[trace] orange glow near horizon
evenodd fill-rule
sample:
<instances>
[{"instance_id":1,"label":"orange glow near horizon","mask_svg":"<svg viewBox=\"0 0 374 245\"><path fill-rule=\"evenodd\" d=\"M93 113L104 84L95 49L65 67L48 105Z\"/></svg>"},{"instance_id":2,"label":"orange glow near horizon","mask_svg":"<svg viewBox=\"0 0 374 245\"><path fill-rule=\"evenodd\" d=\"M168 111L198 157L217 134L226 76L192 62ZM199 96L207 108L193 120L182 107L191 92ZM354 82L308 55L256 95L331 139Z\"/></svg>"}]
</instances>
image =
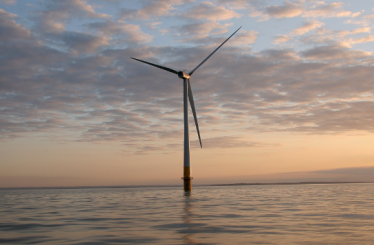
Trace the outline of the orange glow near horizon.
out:
<instances>
[{"instance_id":1,"label":"orange glow near horizon","mask_svg":"<svg viewBox=\"0 0 374 245\"><path fill-rule=\"evenodd\" d=\"M182 174L182 151L167 154L153 153L142 155L129 155L122 153L124 146L116 143L106 144L96 144L79 142L62 144L43 140L38 141L23 139L17 139L12 142L0 143L3 163L0 167L1 176L0 187L41 186L131 185L166 184L180 184L180 178ZM283 179L275 174L298 173L302 179L303 174L313 171L341 168L373 166L374 156L372 150L374 136L349 134L343 135L326 135L322 136L279 133L262 133L250 136L273 145L262 147L248 147L229 149L204 149L193 148L191 152L191 166L195 184L204 183L234 183L238 180L252 182L262 178L265 182L268 174L273 178ZM319 176L314 173L314 178Z\"/></svg>"}]
</instances>

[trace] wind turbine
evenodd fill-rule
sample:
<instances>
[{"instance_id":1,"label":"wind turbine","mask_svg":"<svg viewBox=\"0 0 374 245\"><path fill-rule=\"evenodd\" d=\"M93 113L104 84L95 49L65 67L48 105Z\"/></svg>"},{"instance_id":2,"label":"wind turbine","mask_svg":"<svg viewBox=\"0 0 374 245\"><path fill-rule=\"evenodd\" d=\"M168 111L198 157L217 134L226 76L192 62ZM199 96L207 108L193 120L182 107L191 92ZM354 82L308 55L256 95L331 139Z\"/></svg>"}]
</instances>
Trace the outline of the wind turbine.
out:
<instances>
[{"instance_id":1,"label":"wind turbine","mask_svg":"<svg viewBox=\"0 0 374 245\"><path fill-rule=\"evenodd\" d=\"M190 165L190 145L189 136L188 113L188 104L187 97L190 102L191 107L193 114L198 136L201 148L202 148L202 144L200 135L196 113L192 91L191 87L190 78L195 71L201 66L222 46L235 34L239 31L240 27L229 37L219 46L206 58L196 67L189 73L182 71L178 71L162 66L145 61L131 57L133 59L144 63L164 70L178 75L179 78L183 79L183 97L184 119L184 173L182 178L184 181L184 191L192 191L192 181Z\"/></svg>"}]
</instances>

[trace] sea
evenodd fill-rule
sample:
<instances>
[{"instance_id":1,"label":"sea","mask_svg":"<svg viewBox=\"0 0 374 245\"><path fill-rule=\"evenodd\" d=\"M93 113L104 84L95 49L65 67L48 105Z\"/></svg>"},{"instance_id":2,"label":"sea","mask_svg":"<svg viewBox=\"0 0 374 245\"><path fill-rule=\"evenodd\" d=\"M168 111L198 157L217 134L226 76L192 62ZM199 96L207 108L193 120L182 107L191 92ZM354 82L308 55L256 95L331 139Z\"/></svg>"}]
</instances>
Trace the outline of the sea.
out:
<instances>
[{"instance_id":1,"label":"sea","mask_svg":"<svg viewBox=\"0 0 374 245\"><path fill-rule=\"evenodd\" d=\"M11 189L0 189L0 244L6 244L285 244L289 245L294 244L316 245L325 244L361 244L374 244L374 184L369 183L342 184L259 185L213 186L195 186L191 194L186 194L181 187L104 188Z\"/></svg>"}]
</instances>

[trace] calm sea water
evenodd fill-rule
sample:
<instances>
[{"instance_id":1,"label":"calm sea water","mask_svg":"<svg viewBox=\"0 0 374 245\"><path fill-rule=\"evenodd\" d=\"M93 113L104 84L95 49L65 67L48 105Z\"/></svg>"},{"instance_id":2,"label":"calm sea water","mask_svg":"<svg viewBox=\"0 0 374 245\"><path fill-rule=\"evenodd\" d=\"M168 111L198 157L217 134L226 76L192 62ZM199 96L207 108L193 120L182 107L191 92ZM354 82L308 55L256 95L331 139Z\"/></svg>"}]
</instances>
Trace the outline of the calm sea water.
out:
<instances>
[{"instance_id":1,"label":"calm sea water","mask_svg":"<svg viewBox=\"0 0 374 245\"><path fill-rule=\"evenodd\" d=\"M180 188L107 188L85 189L54 189L0 190L0 243L7 244L309 244L374 244L374 184L328 184L324 185L287 185L253 186L195 187L191 196L186 196Z\"/></svg>"}]
</instances>

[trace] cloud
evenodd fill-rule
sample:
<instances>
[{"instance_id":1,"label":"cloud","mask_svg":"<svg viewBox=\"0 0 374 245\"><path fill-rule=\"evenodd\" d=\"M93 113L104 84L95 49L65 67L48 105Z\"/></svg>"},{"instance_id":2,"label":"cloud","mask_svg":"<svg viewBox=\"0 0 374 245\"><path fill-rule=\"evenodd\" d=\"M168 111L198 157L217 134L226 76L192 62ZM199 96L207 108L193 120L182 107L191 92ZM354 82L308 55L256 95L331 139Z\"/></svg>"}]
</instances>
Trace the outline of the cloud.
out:
<instances>
[{"instance_id":1,"label":"cloud","mask_svg":"<svg viewBox=\"0 0 374 245\"><path fill-rule=\"evenodd\" d=\"M173 8L173 5L177 5L181 4L186 1L178 0L157 0L155 1L149 1L146 6L145 6L140 10L138 11L137 15L138 17L147 19L152 17L155 16L161 16L168 15Z\"/></svg>"},{"instance_id":2,"label":"cloud","mask_svg":"<svg viewBox=\"0 0 374 245\"><path fill-rule=\"evenodd\" d=\"M286 35L276 35L278 36L274 37L274 44L278 44L290 41L291 40L293 39Z\"/></svg>"},{"instance_id":3,"label":"cloud","mask_svg":"<svg viewBox=\"0 0 374 245\"><path fill-rule=\"evenodd\" d=\"M351 42L354 44L361 43L373 42L374 40L374 36L372 35L368 35L370 36L367 36L355 39Z\"/></svg>"},{"instance_id":4,"label":"cloud","mask_svg":"<svg viewBox=\"0 0 374 245\"><path fill-rule=\"evenodd\" d=\"M288 1L285 1L283 5L278 5L268 6L266 9L266 13L270 16L274 18L290 18L298 16L302 14L304 10L303 6L299 3L292 3Z\"/></svg>"},{"instance_id":5,"label":"cloud","mask_svg":"<svg viewBox=\"0 0 374 245\"><path fill-rule=\"evenodd\" d=\"M255 43L256 39L257 39L258 33L257 31L246 31L244 30L235 35L235 39L231 40L233 41L229 43L231 44L238 45L246 45Z\"/></svg>"},{"instance_id":6,"label":"cloud","mask_svg":"<svg viewBox=\"0 0 374 245\"><path fill-rule=\"evenodd\" d=\"M30 37L31 36L31 32L19 24L14 21L13 19L17 17L17 15L7 12L2 9L0 9L0 40L3 41L17 41L15 40L21 41L26 38L26 39Z\"/></svg>"},{"instance_id":7,"label":"cloud","mask_svg":"<svg viewBox=\"0 0 374 245\"><path fill-rule=\"evenodd\" d=\"M121 9L120 10L118 14L121 20L122 19L130 19L135 17L138 12L138 10L134 9L123 8Z\"/></svg>"},{"instance_id":8,"label":"cloud","mask_svg":"<svg viewBox=\"0 0 374 245\"><path fill-rule=\"evenodd\" d=\"M0 4L13 5L17 3L17 1L15 0L0 0Z\"/></svg>"},{"instance_id":9,"label":"cloud","mask_svg":"<svg viewBox=\"0 0 374 245\"><path fill-rule=\"evenodd\" d=\"M274 147L279 146L279 144L275 144L265 143L261 142L249 141L240 137L230 136L220 136L222 137L217 137L204 139L203 144L203 148L213 149L216 148L224 149L229 148L244 148L263 147ZM195 148L200 148L200 146L199 141L191 141L191 146Z\"/></svg>"},{"instance_id":10,"label":"cloud","mask_svg":"<svg viewBox=\"0 0 374 245\"><path fill-rule=\"evenodd\" d=\"M192 0L154 0L150 1L143 1L146 3L139 10L135 9L122 8L119 13L120 18L125 19L135 18L140 19L151 19L157 17L173 15L172 11L177 9L173 6L182 5L186 3L192 2Z\"/></svg>"},{"instance_id":11,"label":"cloud","mask_svg":"<svg viewBox=\"0 0 374 245\"><path fill-rule=\"evenodd\" d=\"M98 36L93 34L75 30L66 30L65 27L68 23L74 19L80 19L84 18L89 19L108 19L111 15L96 12L94 6L82 0L72 0L62 1L52 0L41 3L41 8L33 13L31 17L35 24L34 32L50 45L75 53L83 53L87 54L95 52L101 48L109 45L112 38L111 36L103 35ZM100 34L107 34L111 31L114 35L115 31L119 32L122 31L122 33L128 41L133 43L149 36L137 30L138 27L134 25L127 25L123 23L109 21L97 22L86 24L90 29L95 31ZM104 32L102 31L104 27L108 29Z\"/></svg>"},{"instance_id":12,"label":"cloud","mask_svg":"<svg viewBox=\"0 0 374 245\"><path fill-rule=\"evenodd\" d=\"M3 10L0 18L0 36L0 137L5 140L33 135L54 135L58 140L98 142L121 142L128 152L141 154L154 150L167 153L180 146L180 140L183 134L181 88L181 80L165 71L129 59L135 57L179 70L186 68L191 70L212 52L228 36L229 24L199 21L173 26L167 30L178 40L201 45L139 45L150 37L139 29L143 25L106 18L89 18L84 21L84 26L65 25L69 19L78 17L70 13L54 20L63 25L61 30L48 31L38 28L44 14L52 9L62 9L59 4L53 1L48 4L27 22L17 23L19 17ZM254 51L236 45L247 45L255 42L261 33L251 30L242 29L197 71L191 80L201 132L210 138L203 138L203 144L210 148L269 146L262 142L236 137L253 132L289 132L321 134L335 134L356 131L373 133L374 108L373 53L341 45L337 41L350 41L360 43L372 40L369 29L354 29L347 34L325 28L316 28L317 33L300 40L313 46L259 50ZM289 41L290 36L275 36L278 41ZM132 45L116 45L115 41L128 43ZM209 6L214 10L218 6ZM345 38L336 38L338 34Z\"/></svg>"},{"instance_id":13,"label":"cloud","mask_svg":"<svg viewBox=\"0 0 374 245\"><path fill-rule=\"evenodd\" d=\"M184 42L189 42L203 44L221 44L228 37L213 37L216 35L220 35L228 32L228 27L215 22L210 22L206 23L191 24L179 27L173 27L174 32L183 37L177 40ZM255 43L259 32L253 31L247 31L242 29L235 35L235 39L230 40L230 45L247 45Z\"/></svg>"},{"instance_id":14,"label":"cloud","mask_svg":"<svg viewBox=\"0 0 374 245\"><path fill-rule=\"evenodd\" d=\"M70 49L85 53L92 53L97 51L100 47L109 45L109 40L105 37L96 36L78 32L66 31L61 33L50 35L49 36L49 37L57 42L60 41Z\"/></svg>"},{"instance_id":15,"label":"cloud","mask_svg":"<svg viewBox=\"0 0 374 245\"><path fill-rule=\"evenodd\" d=\"M320 46L322 47L318 47L304 51L302 52L302 56L308 59L325 60L341 59L346 60L354 60L367 58L371 56L371 54L367 52L356 50L350 50L346 48L339 46Z\"/></svg>"},{"instance_id":16,"label":"cloud","mask_svg":"<svg viewBox=\"0 0 374 245\"><path fill-rule=\"evenodd\" d=\"M262 57L263 57L270 61L280 61L278 62L285 61L295 61L300 60L299 54L294 51L291 49L268 49L270 50L265 50L261 52Z\"/></svg>"},{"instance_id":17,"label":"cloud","mask_svg":"<svg viewBox=\"0 0 374 245\"><path fill-rule=\"evenodd\" d=\"M371 32L371 28L369 27L366 27L362 28L358 28L353 30L352 33L353 34L365 33L369 33Z\"/></svg>"},{"instance_id":18,"label":"cloud","mask_svg":"<svg viewBox=\"0 0 374 245\"><path fill-rule=\"evenodd\" d=\"M203 149L220 149L243 148L248 148L269 147L278 147L281 145L277 143L269 143L253 141L249 141L241 137L233 136L219 136L221 137L205 138L203 140ZM167 153L179 151L183 148L183 144L179 143L174 143L170 144L164 145L159 144L145 145L140 144L132 145L131 146L136 148L135 155L145 155L154 152ZM198 140L194 140L190 142L192 148L196 149L200 149L200 144Z\"/></svg>"},{"instance_id":19,"label":"cloud","mask_svg":"<svg viewBox=\"0 0 374 245\"><path fill-rule=\"evenodd\" d=\"M211 52L212 48L198 47L194 48L182 47L151 47L114 49L106 48L88 57L82 56L73 56L49 47L34 43L31 38L21 46L2 46L3 59L2 72L1 125L3 137L14 137L24 135L30 132L69 130L80 132L79 140L96 142L101 141L119 141L132 142L146 140L143 146L148 147L156 138L171 141L179 137L182 123L180 93L180 84L176 78L161 70L133 61L126 57L134 56L177 69L182 66L194 67ZM370 66L360 64L360 60L370 58L371 54L336 46L326 46L309 49L299 53L293 50L268 50L258 53L242 53L242 50L225 46L204 65L204 69L200 69L192 81L200 125L206 132L219 129L221 125L239 124L241 127L259 130L284 130L315 133L352 130L356 129L371 130L370 118L365 110L359 111L359 108L370 108L370 101L365 104L347 101L324 103L316 103L317 98L333 101L341 98L370 93L372 85L372 70ZM358 124L352 123L353 112L359 113L357 117L368 118ZM349 81L361 80L360 86ZM320 96L320 94L329 91L328 95ZM346 66L340 63L348 62Z\"/></svg>"},{"instance_id":20,"label":"cloud","mask_svg":"<svg viewBox=\"0 0 374 245\"><path fill-rule=\"evenodd\" d=\"M351 16L356 17L358 13L353 13L349 11L345 11L343 8L344 3L340 2L335 2L328 4L322 1L318 1L315 7L310 10L305 11L304 15L302 16L310 18L314 17L315 18L320 17L324 18L333 17L349 17Z\"/></svg>"},{"instance_id":21,"label":"cloud","mask_svg":"<svg viewBox=\"0 0 374 245\"><path fill-rule=\"evenodd\" d=\"M226 20L234 18L239 18L240 16L241 15L232 10L226 9L225 7L216 5L211 2L205 1L195 6L184 14L185 17L195 19L205 19L209 21L219 21Z\"/></svg>"},{"instance_id":22,"label":"cloud","mask_svg":"<svg viewBox=\"0 0 374 245\"><path fill-rule=\"evenodd\" d=\"M363 17L363 18L367 20L374 19L374 14L372 15L367 15Z\"/></svg>"},{"instance_id":23,"label":"cloud","mask_svg":"<svg viewBox=\"0 0 374 245\"><path fill-rule=\"evenodd\" d=\"M93 22L86 25L89 29L94 30L100 34L105 36L111 39L115 39L117 43L132 43L139 44L146 43L151 41L153 37L152 36L141 31L140 26L132 24L128 24L123 21L118 21L116 22L109 20L102 22Z\"/></svg>"},{"instance_id":24,"label":"cloud","mask_svg":"<svg viewBox=\"0 0 374 245\"><path fill-rule=\"evenodd\" d=\"M108 18L110 15L95 12L94 7L86 2L82 0L68 0L64 1L54 0L50 0L52 1L44 2L43 5L44 9L35 13L33 17L37 23L39 31L48 32L60 32L65 30L65 25L74 17L79 18L83 17L90 18Z\"/></svg>"},{"instance_id":25,"label":"cloud","mask_svg":"<svg viewBox=\"0 0 374 245\"><path fill-rule=\"evenodd\" d=\"M352 37L355 35L367 33L371 33L371 28L369 27L358 28L351 30L330 30L326 28L320 28L322 27L316 29L316 33L300 39L304 44L321 46L322 45L327 45L340 46L348 48L352 48L352 46L359 43L364 43L373 41L372 35L365 36L359 35L362 37L356 38Z\"/></svg>"},{"instance_id":26,"label":"cloud","mask_svg":"<svg viewBox=\"0 0 374 245\"><path fill-rule=\"evenodd\" d=\"M176 26L171 28L173 32L184 39L188 37L189 38L199 39L207 37L213 35L220 35L225 33L228 32L228 27L219 23L215 22L204 22L202 23L197 23L184 25L180 26Z\"/></svg>"},{"instance_id":27,"label":"cloud","mask_svg":"<svg viewBox=\"0 0 374 245\"><path fill-rule=\"evenodd\" d=\"M354 13L350 16L353 18L355 18L361 15L363 13L359 12L355 12L357 13Z\"/></svg>"},{"instance_id":28,"label":"cloud","mask_svg":"<svg viewBox=\"0 0 374 245\"><path fill-rule=\"evenodd\" d=\"M177 40L181 42L187 42L206 45L218 45L222 43L229 36L220 37L216 36L228 32L228 25L224 25L214 22L208 22L204 23L189 24L182 26L174 27L170 28L171 32L176 34L174 35L178 38ZM230 45L248 45L256 42L258 32L254 31L247 31L242 29L235 35L235 39L230 40Z\"/></svg>"},{"instance_id":29,"label":"cloud","mask_svg":"<svg viewBox=\"0 0 374 245\"><path fill-rule=\"evenodd\" d=\"M340 103L323 103L308 111L308 113L298 113L278 115L278 116L272 118L273 121L277 118L278 121L289 122L289 128L283 126L286 131L307 132L318 134L322 132L332 134L342 133L348 131L358 131L362 130L372 132L374 132L374 128L368 123L373 119L358 119L367 113L371 113L371 108L374 104L373 102L342 102ZM364 111L363 108L368 109Z\"/></svg>"},{"instance_id":30,"label":"cloud","mask_svg":"<svg viewBox=\"0 0 374 245\"><path fill-rule=\"evenodd\" d=\"M149 26L150 30L151 28L152 30L158 28L156 27L162 23L163 22L150 22L152 23L148 23L145 25Z\"/></svg>"},{"instance_id":31,"label":"cloud","mask_svg":"<svg viewBox=\"0 0 374 245\"><path fill-rule=\"evenodd\" d=\"M264 4L262 0L216 0L215 2L221 5L222 4L229 6L232 9L244 9L248 8L252 6L261 6Z\"/></svg>"},{"instance_id":32,"label":"cloud","mask_svg":"<svg viewBox=\"0 0 374 245\"><path fill-rule=\"evenodd\" d=\"M293 30L292 33L293 34L298 35L302 35L310 31L320 27L325 24L316 20L308 20L308 21L304 23L304 25L300 27Z\"/></svg>"},{"instance_id":33,"label":"cloud","mask_svg":"<svg viewBox=\"0 0 374 245\"><path fill-rule=\"evenodd\" d=\"M326 3L323 1L297 1L293 2L289 1L285 1L282 5L277 5L265 6L264 7L265 3L259 4L256 1L249 7L250 11L250 16L255 17L259 17L261 22L272 18L280 19L281 18L291 18L299 16L310 19L317 18L345 17L350 17L354 18L360 15L361 12L354 13L350 11L347 11L343 9L344 4L340 2Z\"/></svg>"}]
</instances>

